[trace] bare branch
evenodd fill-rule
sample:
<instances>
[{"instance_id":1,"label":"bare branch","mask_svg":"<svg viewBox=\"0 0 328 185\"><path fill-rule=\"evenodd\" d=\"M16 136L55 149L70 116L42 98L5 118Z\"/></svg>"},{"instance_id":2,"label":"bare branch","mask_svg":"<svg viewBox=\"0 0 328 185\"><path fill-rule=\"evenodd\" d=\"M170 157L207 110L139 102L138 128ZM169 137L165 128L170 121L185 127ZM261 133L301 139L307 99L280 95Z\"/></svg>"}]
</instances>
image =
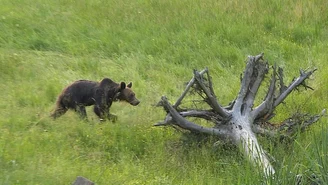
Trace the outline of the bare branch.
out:
<instances>
[{"instance_id":1,"label":"bare branch","mask_svg":"<svg viewBox=\"0 0 328 185\"><path fill-rule=\"evenodd\" d=\"M276 63L273 67L273 73L271 79L270 84L265 100L251 112L252 116L253 119L257 119L263 116L268 113L272 110L273 101L274 99L274 95L276 87Z\"/></svg>"},{"instance_id":2,"label":"bare branch","mask_svg":"<svg viewBox=\"0 0 328 185\"><path fill-rule=\"evenodd\" d=\"M281 132L286 130L286 134L291 135L295 134L296 133L300 130L301 131L303 131L312 124L318 121L321 117L326 115L326 109L323 109L321 113L317 115L301 114L299 113L295 114L289 118L284 121L283 122L279 127L277 130Z\"/></svg>"},{"instance_id":3,"label":"bare branch","mask_svg":"<svg viewBox=\"0 0 328 185\"><path fill-rule=\"evenodd\" d=\"M277 107L281 102L283 102L286 97L296 88L300 85L304 84L305 79L306 79L316 71L318 69L315 69L308 72L300 71L300 76L293 81L287 88L287 89L278 96L274 102L274 104L273 108Z\"/></svg>"},{"instance_id":4,"label":"bare branch","mask_svg":"<svg viewBox=\"0 0 328 185\"><path fill-rule=\"evenodd\" d=\"M255 57L255 61L259 61L261 58L263 60L264 53L262 53L256 56Z\"/></svg>"},{"instance_id":5,"label":"bare branch","mask_svg":"<svg viewBox=\"0 0 328 185\"><path fill-rule=\"evenodd\" d=\"M260 86L265 76L268 72L268 63L266 62L261 62L259 61L254 68L255 68L254 72L255 74L251 77L253 78L251 84L251 86L248 93L247 92L246 102L248 110L249 112L253 106L254 100Z\"/></svg>"},{"instance_id":6,"label":"bare branch","mask_svg":"<svg viewBox=\"0 0 328 185\"><path fill-rule=\"evenodd\" d=\"M294 136L300 131L302 132L303 131L308 127L319 120L321 117L326 116L326 109L323 109L321 113L316 115L305 114L297 113L293 115L289 118L284 121L279 125L275 124L275 125L268 123L267 122L265 128L259 124L253 124L252 127L253 132L260 135L274 137L286 138L290 138Z\"/></svg>"},{"instance_id":7,"label":"bare branch","mask_svg":"<svg viewBox=\"0 0 328 185\"><path fill-rule=\"evenodd\" d=\"M233 100L233 101L229 103L230 104L224 107L223 108L227 110L232 110L233 106L234 108L235 100Z\"/></svg>"},{"instance_id":8,"label":"bare branch","mask_svg":"<svg viewBox=\"0 0 328 185\"><path fill-rule=\"evenodd\" d=\"M278 74L277 74L279 79L280 85L280 94L282 94L287 88L287 87L284 83L283 77L284 79L283 69L280 67L278 67Z\"/></svg>"},{"instance_id":9,"label":"bare branch","mask_svg":"<svg viewBox=\"0 0 328 185\"><path fill-rule=\"evenodd\" d=\"M215 97L215 95L214 97L205 85L204 85L201 79L201 74L195 70L194 71L194 78L195 78L197 83L201 88L204 92L208 98L209 100L209 105L222 117L229 117L229 113L223 108L221 106L217 101Z\"/></svg>"},{"instance_id":10,"label":"bare branch","mask_svg":"<svg viewBox=\"0 0 328 185\"><path fill-rule=\"evenodd\" d=\"M190 117L203 118L203 119L211 121L216 122L223 120L223 118L215 113L214 111L210 110L190 110L186 111L179 112L179 114L183 117Z\"/></svg>"},{"instance_id":11,"label":"bare branch","mask_svg":"<svg viewBox=\"0 0 328 185\"><path fill-rule=\"evenodd\" d=\"M169 111L171 115L174 120L172 123L184 129L191 130L189 131L203 133L207 134L216 135L224 139L231 137L231 134L228 129L223 128L225 127L219 128L209 128L198 125L187 120L182 117L170 104L165 96L162 96L163 106L167 108Z\"/></svg>"},{"instance_id":12,"label":"bare branch","mask_svg":"<svg viewBox=\"0 0 328 185\"><path fill-rule=\"evenodd\" d=\"M165 126L173 124L174 121L172 120L172 116L168 113L165 118L163 122L159 122L153 125L156 126Z\"/></svg>"},{"instance_id":13,"label":"bare branch","mask_svg":"<svg viewBox=\"0 0 328 185\"><path fill-rule=\"evenodd\" d=\"M242 76L241 87L239 93L234 106L234 110L236 110L240 111L242 106L243 105L245 96L246 96L249 89L249 85L251 81L251 77L253 73L253 69L255 64L255 58L257 58L253 56L249 56L248 59L244 73L243 78Z\"/></svg>"},{"instance_id":14,"label":"bare branch","mask_svg":"<svg viewBox=\"0 0 328 185\"><path fill-rule=\"evenodd\" d=\"M249 112L252 109L254 100L260 85L263 80L264 77L268 70L267 68L267 64L262 62L263 60L263 53L260 54L256 56L249 56L244 74L241 80L241 86L236 102L234 106L234 110L238 110L241 114L245 115L245 112Z\"/></svg>"},{"instance_id":15,"label":"bare branch","mask_svg":"<svg viewBox=\"0 0 328 185\"><path fill-rule=\"evenodd\" d=\"M208 68L206 68L206 73L208 78L209 88L211 93L214 97L215 99L216 97L212 84L212 80L210 75L209 72Z\"/></svg>"},{"instance_id":16,"label":"bare branch","mask_svg":"<svg viewBox=\"0 0 328 185\"><path fill-rule=\"evenodd\" d=\"M210 121L219 125L221 124L224 119L218 115L212 110L188 110L184 111L179 111L178 113L183 117L188 117L201 118ZM163 122L159 122L154 125L155 126L164 126L172 124L175 124L173 123L174 121L170 113L168 113L165 118Z\"/></svg>"},{"instance_id":17,"label":"bare branch","mask_svg":"<svg viewBox=\"0 0 328 185\"><path fill-rule=\"evenodd\" d=\"M259 134L265 136L275 137L279 134L275 131L266 129L261 127L261 126L254 124L253 123L252 128L253 132L257 134Z\"/></svg>"},{"instance_id":18,"label":"bare branch","mask_svg":"<svg viewBox=\"0 0 328 185\"><path fill-rule=\"evenodd\" d=\"M185 90L182 94L178 99L174 105L172 106L176 108L181 104L181 103L183 99L186 95L191 87L192 87L195 82L195 77L193 77L189 82L187 85ZM198 73L202 74L201 75L208 71L207 67L206 69L205 69Z\"/></svg>"}]
</instances>

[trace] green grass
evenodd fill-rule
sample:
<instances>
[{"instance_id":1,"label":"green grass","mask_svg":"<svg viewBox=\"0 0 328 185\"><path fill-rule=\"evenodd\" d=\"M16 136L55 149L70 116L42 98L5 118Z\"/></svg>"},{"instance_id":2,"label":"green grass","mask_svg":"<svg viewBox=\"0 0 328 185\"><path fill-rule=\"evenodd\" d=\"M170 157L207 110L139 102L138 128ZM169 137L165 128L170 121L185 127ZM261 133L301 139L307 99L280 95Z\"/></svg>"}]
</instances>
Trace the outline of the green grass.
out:
<instances>
[{"instance_id":1,"label":"green grass","mask_svg":"<svg viewBox=\"0 0 328 185\"><path fill-rule=\"evenodd\" d=\"M296 111L318 113L328 105L328 77L327 72L328 29L327 2L322 0L312 2L303 0L274 1L263 0L229 1L204 0L188 1L140 0L106 1L100 0L80 1L0 0L0 111L0 184L70 184L79 176L84 176L98 184L207 184L295 184L295 175L303 174L302 184L310 184L312 174L316 175L324 184L328 184L327 157L327 118L325 117L290 144L281 143L265 138L259 138L265 149L275 157L276 179L267 182L243 157L235 147L224 145L213 147L216 138L202 140L181 133L171 128L156 128L153 124L164 119L165 113L162 109L153 107L164 94L173 102L182 92L185 84L192 76L192 70L208 67L213 78L214 87L220 102L225 105L235 98L239 89L239 77L245 66L245 57L263 52L270 64L276 63L283 68L288 81L299 75L299 68L319 68L307 83L316 90L295 92L277 110L275 120L280 121ZM89 122L82 122L74 112L70 111L55 122L48 116L53 109L57 96L66 85L77 79L100 80L104 77L109 77L116 81L133 81L133 88L141 102L136 108L124 103L115 103L110 110L120 118L116 123L99 123L91 108L87 109Z\"/></svg>"}]
</instances>

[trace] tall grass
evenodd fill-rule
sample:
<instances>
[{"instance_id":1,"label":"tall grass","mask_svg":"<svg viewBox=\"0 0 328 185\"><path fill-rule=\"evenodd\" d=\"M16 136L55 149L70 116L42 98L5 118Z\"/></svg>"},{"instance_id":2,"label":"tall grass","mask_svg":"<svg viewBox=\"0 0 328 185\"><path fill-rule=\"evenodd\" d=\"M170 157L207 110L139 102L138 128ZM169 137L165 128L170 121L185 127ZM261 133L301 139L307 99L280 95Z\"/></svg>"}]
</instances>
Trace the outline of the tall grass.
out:
<instances>
[{"instance_id":1,"label":"tall grass","mask_svg":"<svg viewBox=\"0 0 328 185\"><path fill-rule=\"evenodd\" d=\"M303 0L273 1L263 0L229 1L201 0L191 1L115 0L105 1L101 0L83 1L0 0L0 111L0 184L70 184L78 176L84 176L99 184L286 184L295 184L298 173L302 175L302 185L315 181L327 184L327 141L326 118L322 118L318 125L312 127L293 143L284 143L266 138L259 138L265 149L275 157L276 178L267 180L245 161L236 148L224 144L213 147L216 138L195 138L170 128L156 128L151 126L165 117L163 109L153 107L164 94L173 102L184 89L184 84L192 77L192 70L209 67L220 103L227 104L234 99L239 89L239 76L245 66L246 56L264 52L270 64L276 63L285 69L286 79L290 81L299 74L299 68L315 67L319 69L308 82L316 90L295 92L278 108L275 121L280 121L296 111L316 113L327 107L327 67L328 31L327 2L322 0L312 2ZM114 104L110 110L120 118L117 123L99 123L91 108L87 109L89 122L80 121L75 113L70 111L56 121L48 119L60 90L73 81L80 79L100 80L104 77L109 77L116 81L133 81L133 88L141 102L136 108L120 102Z\"/></svg>"}]
</instances>

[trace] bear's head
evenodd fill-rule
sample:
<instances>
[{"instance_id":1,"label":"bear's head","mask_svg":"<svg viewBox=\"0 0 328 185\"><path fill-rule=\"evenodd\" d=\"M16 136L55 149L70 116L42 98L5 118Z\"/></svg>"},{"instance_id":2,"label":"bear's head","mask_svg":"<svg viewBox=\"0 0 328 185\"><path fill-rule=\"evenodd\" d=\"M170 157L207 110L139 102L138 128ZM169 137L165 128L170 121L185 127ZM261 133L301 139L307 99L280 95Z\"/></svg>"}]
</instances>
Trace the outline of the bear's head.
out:
<instances>
[{"instance_id":1,"label":"bear's head","mask_svg":"<svg viewBox=\"0 0 328 185\"><path fill-rule=\"evenodd\" d=\"M131 88L132 86L132 82L131 82L127 85L126 86L125 82L121 82L120 85L120 91L118 95L117 94L117 99L121 101L125 101L129 103L134 106L138 105L140 102L136 97L134 92L133 92Z\"/></svg>"}]
</instances>

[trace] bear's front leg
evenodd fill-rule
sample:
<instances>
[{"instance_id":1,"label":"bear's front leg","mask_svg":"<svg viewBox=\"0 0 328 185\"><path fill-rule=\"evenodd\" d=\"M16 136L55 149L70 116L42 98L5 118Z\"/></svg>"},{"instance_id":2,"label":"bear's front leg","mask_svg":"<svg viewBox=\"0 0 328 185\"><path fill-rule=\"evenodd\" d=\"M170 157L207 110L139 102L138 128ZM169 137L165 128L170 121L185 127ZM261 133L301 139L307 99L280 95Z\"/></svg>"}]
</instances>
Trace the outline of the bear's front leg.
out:
<instances>
[{"instance_id":1,"label":"bear's front leg","mask_svg":"<svg viewBox=\"0 0 328 185\"><path fill-rule=\"evenodd\" d=\"M118 117L116 115L109 113L108 112L107 119L115 123L117 121Z\"/></svg>"},{"instance_id":2,"label":"bear's front leg","mask_svg":"<svg viewBox=\"0 0 328 185\"><path fill-rule=\"evenodd\" d=\"M97 116L99 117L100 121L104 121L106 117L105 113L104 108L97 105L94 106L94 111Z\"/></svg>"}]
</instances>

